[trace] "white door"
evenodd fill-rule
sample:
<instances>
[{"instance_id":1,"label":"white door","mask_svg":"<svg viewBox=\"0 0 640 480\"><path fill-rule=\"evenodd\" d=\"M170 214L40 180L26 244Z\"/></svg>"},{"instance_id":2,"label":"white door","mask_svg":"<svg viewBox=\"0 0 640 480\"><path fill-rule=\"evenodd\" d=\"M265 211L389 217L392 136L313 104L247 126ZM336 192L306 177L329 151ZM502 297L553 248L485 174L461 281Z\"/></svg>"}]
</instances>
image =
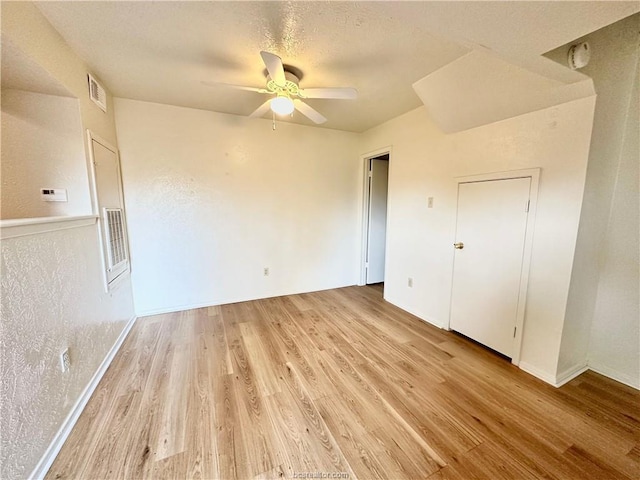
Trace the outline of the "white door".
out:
<instances>
[{"instance_id":1,"label":"white door","mask_svg":"<svg viewBox=\"0 0 640 480\"><path fill-rule=\"evenodd\" d=\"M99 141L91 136L91 142L93 165L92 171L95 188L96 207L100 216L99 220L101 236L106 285L108 291L110 283L122 274L129 270L129 261L121 175L119 158L116 149L101 140Z\"/></svg>"},{"instance_id":2,"label":"white door","mask_svg":"<svg viewBox=\"0 0 640 480\"><path fill-rule=\"evenodd\" d=\"M457 221L450 328L471 338L509 357L513 356L513 350L529 202L531 178L510 179L459 184Z\"/></svg>"},{"instance_id":3,"label":"white door","mask_svg":"<svg viewBox=\"0 0 640 480\"><path fill-rule=\"evenodd\" d=\"M384 281L386 233L387 203L388 177L388 172L389 160L370 159L370 165L369 188L369 213L368 230L366 284L380 283Z\"/></svg>"},{"instance_id":4,"label":"white door","mask_svg":"<svg viewBox=\"0 0 640 480\"><path fill-rule=\"evenodd\" d=\"M120 208L122 196L120 174L120 167L117 154L111 149L92 139L92 144L94 163L95 179L98 204L99 208Z\"/></svg>"}]
</instances>

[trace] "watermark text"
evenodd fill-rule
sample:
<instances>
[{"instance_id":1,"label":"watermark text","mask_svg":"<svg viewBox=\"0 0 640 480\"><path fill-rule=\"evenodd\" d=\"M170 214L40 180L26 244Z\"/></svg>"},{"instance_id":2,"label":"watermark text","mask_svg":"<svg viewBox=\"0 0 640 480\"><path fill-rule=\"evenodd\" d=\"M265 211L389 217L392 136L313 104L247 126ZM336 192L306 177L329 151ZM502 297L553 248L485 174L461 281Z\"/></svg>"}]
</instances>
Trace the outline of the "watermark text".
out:
<instances>
[{"instance_id":1,"label":"watermark text","mask_svg":"<svg viewBox=\"0 0 640 480\"><path fill-rule=\"evenodd\" d=\"M351 475L347 472L326 472L319 471L315 472L293 472L293 478L300 479L348 479Z\"/></svg>"}]
</instances>

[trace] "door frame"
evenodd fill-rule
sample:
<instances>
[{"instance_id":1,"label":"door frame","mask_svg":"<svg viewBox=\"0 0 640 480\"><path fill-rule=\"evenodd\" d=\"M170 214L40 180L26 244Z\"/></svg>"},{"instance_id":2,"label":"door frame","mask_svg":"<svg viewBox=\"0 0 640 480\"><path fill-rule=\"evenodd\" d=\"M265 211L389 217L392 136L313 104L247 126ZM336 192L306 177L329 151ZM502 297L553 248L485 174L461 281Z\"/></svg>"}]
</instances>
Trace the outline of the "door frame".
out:
<instances>
[{"instance_id":1,"label":"door frame","mask_svg":"<svg viewBox=\"0 0 640 480\"><path fill-rule=\"evenodd\" d=\"M368 166L369 160L386 154L389 154L389 167L388 178L391 178L391 174L392 164L391 160L392 156L392 146L386 146L360 155L362 170L362 196L363 200L361 212L361 251L360 272L358 285L362 286L366 285L366 266L368 243L369 211L369 206L370 194L368 186L369 179L368 174ZM388 263L387 248L388 240L385 243L385 277L387 271ZM389 218L389 196L387 196L387 211L386 230L388 234Z\"/></svg>"},{"instance_id":2,"label":"door frame","mask_svg":"<svg viewBox=\"0 0 640 480\"><path fill-rule=\"evenodd\" d=\"M456 178L458 192L460 184L503 180L521 178L531 178L529 208L526 225L524 247L516 316L516 334L514 338L513 354L511 360L513 365L519 365L520 361L525 317L527 293L528 287L535 222L541 169L537 168L497 172L457 177ZM452 265L451 295L450 303L453 299L453 267L456 260L454 254ZM447 328L450 331L451 313L451 304L450 304ZM456 206L456 224L455 235L457 235L457 203ZM455 242L457 237L453 237Z\"/></svg>"},{"instance_id":3,"label":"door frame","mask_svg":"<svg viewBox=\"0 0 640 480\"><path fill-rule=\"evenodd\" d=\"M109 293L119 285L124 278L128 277L131 270L131 256L129 242L127 220L124 196L124 186L122 178L122 168L119 151L116 147L87 128L86 132L89 154L87 158L87 163L93 214L97 216L97 221L103 278L103 284L105 293ZM95 158L93 142L98 143L108 150L115 154L118 173L118 194L123 217L123 228L125 243L124 241L127 258L127 263L125 268L113 278L109 280L108 273L107 251L104 220L104 216L99 204Z\"/></svg>"}]
</instances>

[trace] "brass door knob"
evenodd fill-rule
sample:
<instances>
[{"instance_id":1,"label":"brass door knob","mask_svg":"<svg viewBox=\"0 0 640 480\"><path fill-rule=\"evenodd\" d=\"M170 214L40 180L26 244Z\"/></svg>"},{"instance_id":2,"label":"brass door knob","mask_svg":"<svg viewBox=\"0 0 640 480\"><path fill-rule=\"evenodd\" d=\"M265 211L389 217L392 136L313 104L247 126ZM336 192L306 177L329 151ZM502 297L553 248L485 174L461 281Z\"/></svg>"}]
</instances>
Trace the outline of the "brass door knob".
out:
<instances>
[{"instance_id":1,"label":"brass door knob","mask_svg":"<svg viewBox=\"0 0 640 480\"><path fill-rule=\"evenodd\" d=\"M464 243L462 242L457 242L459 243L454 243L454 248L457 249L463 249L464 247Z\"/></svg>"}]
</instances>

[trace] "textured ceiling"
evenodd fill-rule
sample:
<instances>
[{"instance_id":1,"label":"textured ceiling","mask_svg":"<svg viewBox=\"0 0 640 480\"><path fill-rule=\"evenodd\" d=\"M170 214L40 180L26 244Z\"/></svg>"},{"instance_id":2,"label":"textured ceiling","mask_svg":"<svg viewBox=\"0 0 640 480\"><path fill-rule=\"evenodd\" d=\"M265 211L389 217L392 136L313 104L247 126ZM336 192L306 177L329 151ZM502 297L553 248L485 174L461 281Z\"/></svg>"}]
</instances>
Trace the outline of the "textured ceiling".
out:
<instances>
[{"instance_id":1,"label":"textured ceiling","mask_svg":"<svg viewBox=\"0 0 640 480\"><path fill-rule=\"evenodd\" d=\"M280 55L285 62L303 71L302 87L355 87L360 92L357 100L308 100L310 104L329 119L325 127L360 132L412 109L422 104L411 87L413 83L479 46L510 55L536 56L639 10L638 2L51 2L36 3L40 9L76 52L80 54L116 96L243 115L247 115L265 100L262 94L203 86L201 80L263 87L265 71L258 52L266 50ZM291 120L297 123L312 124L297 112Z\"/></svg>"}]
</instances>

